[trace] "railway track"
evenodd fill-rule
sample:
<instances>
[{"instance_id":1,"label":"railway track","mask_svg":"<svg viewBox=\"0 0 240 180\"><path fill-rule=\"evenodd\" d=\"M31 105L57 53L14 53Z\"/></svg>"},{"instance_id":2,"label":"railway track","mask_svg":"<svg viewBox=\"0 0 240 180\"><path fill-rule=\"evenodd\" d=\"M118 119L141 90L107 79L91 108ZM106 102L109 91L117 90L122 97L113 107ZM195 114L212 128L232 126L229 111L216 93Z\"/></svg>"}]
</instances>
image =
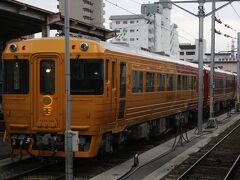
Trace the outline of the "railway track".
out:
<instances>
[{"instance_id":1,"label":"railway track","mask_svg":"<svg viewBox=\"0 0 240 180\"><path fill-rule=\"evenodd\" d=\"M27 159L15 162L14 163L3 166L0 169L0 180L20 180L25 179L23 180L32 179L40 179L38 178L45 179L64 179L64 170L58 168L55 168L61 163L57 163L54 161L46 162L42 160L34 158L29 158ZM61 165L64 169L64 164L63 166Z\"/></svg>"},{"instance_id":2,"label":"railway track","mask_svg":"<svg viewBox=\"0 0 240 180\"><path fill-rule=\"evenodd\" d=\"M34 180L38 179L45 180L61 180L65 178L65 176L64 163L62 162L60 163L46 164L41 167L34 168L13 176L6 178L6 180Z\"/></svg>"},{"instance_id":3,"label":"railway track","mask_svg":"<svg viewBox=\"0 0 240 180\"><path fill-rule=\"evenodd\" d=\"M92 159L78 159L74 161L74 177L82 179L88 179L117 165L133 157L136 153L139 154L144 152L170 139L174 135L172 131L166 134L159 137L152 138L151 140L143 140L132 143L130 142L126 144L126 147L118 149L115 153L99 156ZM59 180L64 179L65 175L65 166L64 161L57 163L47 163L38 159L31 158L29 159L23 160L1 167L0 168L0 180L23 180L21 179L28 180L38 179L45 180Z\"/></svg>"},{"instance_id":4,"label":"railway track","mask_svg":"<svg viewBox=\"0 0 240 180\"><path fill-rule=\"evenodd\" d=\"M215 179L217 180L222 179L227 180L232 179L238 174L239 176L239 164L240 158L239 154L240 150L240 145L239 141L240 137L240 125L239 120L233 129L233 126L231 131L229 128L227 134L221 135L215 139L206 147L202 148L199 152L195 154L181 165L177 167L167 176L163 179L176 179L180 180L187 179Z\"/></svg>"}]
</instances>

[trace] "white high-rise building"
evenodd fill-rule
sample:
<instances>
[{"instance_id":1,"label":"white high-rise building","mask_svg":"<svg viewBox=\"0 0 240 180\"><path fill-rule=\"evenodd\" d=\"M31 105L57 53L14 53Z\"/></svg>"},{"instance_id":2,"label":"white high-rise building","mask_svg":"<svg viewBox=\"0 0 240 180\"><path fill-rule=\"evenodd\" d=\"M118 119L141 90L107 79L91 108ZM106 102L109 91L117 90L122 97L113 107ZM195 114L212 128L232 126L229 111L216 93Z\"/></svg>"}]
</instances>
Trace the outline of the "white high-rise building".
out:
<instances>
[{"instance_id":1,"label":"white high-rise building","mask_svg":"<svg viewBox=\"0 0 240 180\"><path fill-rule=\"evenodd\" d=\"M171 23L170 12L172 8L171 4L161 4L158 2L151 4L143 4L141 7L141 14L137 15L123 15L111 16L110 19L111 21L110 28L117 32L117 37L113 39L111 43L128 44L137 48L144 49L161 54L169 55L174 56L178 58L179 56L179 43L178 39L177 26Z\"/></svg>"}]
</instances>

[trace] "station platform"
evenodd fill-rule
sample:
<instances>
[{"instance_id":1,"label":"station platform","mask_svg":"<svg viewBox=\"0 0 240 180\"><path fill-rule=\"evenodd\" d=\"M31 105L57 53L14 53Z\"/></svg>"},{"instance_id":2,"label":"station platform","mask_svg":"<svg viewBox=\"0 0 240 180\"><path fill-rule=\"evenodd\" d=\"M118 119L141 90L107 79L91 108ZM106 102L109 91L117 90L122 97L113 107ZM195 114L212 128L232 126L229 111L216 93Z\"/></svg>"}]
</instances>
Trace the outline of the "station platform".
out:
<instances>
[{"instance_id":1,"label":"station platform","mask_svg":"<svg viewBox=\"0 0 240 180\"><path fill-rule=\"evenodd\" d=\"M240 113L234 113L231 117L227 117L227 114L224 114L218 117L217 118L218 126L214 128L203 128L203 132L200 134L196 133L196 130L194 129L187 132L188 139L191 141L187 142L183 142L183 147L179 144L173 148L175 138L172 139L150 150L139 155L139 166L132 171L125 179L133 180L137 179L152 180L158 180L163 178L176 166L180 164L188 158L192 154L198 151L210 142L212 138L217 136L223 132L229 127L239 120L240 120ZM132 168L134 160L133 158L100 174L90 179L93 180L112 180L121 178L125 174ZM206 127L205 123L202 127ZM178 141L178 136L177 141Z\"/></svg>"}]
</instances>

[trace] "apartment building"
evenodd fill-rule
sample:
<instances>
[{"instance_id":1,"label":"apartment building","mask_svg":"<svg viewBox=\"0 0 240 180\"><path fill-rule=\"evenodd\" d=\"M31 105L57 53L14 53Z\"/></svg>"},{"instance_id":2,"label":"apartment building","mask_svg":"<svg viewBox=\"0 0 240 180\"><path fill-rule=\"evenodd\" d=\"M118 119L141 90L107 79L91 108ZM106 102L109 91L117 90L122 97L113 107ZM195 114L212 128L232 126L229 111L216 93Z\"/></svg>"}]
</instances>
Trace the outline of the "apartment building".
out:
<instances>
[{"instance_id":1,"label":"apartment building","mask_svg":"<svg viewBox=\"0 0 240 180\"><path fill-rule=\"evenodd\" d=\"M197 38L195 41L195 44L185 43L183 43L179 45L180 51L180 60L196 63L198 63L198 46L199 48L198 43L199 45L198 40ZM206 46L206 41L204 38L203 43L203 48L204 58L205 60Z\"/></svg>"},{"instance_id":2,"label":"apartment building","mask_svg":"<svg viewBox=\"0 0 240 180\"><path fill-rule=\"evenodd\" d=\"M170 12L172 8L171 4L166 3L162 4L157 2L150 4L142 4L141 9L141 14L135 15L118 15L109 17L111 21L110 28L116 31L117 35L116 38L112 39L112 43L117 43L121 44L125 43L140 49L143 49L160 54L169 55L174 56L178 58L179 56L179 43L178 39L177 26L171 23Z\"/></svg>"},{"instance_id":3,"label":"apartment building","mask_svg":"<svg viewBox=\"0 0 240 180\"><path fill-rule=\"evenodd\" d=\"M104 16L105 12L103 9L105 6L103 0L71 0L70 2L69 0L70 14L70 18L74 19L90 24L100 27L103 27L103 23L105 22ZM57 0L59 1L59 5L58 7L61 14L64 15L64 0Z\"/></svg>"}]
</instances>

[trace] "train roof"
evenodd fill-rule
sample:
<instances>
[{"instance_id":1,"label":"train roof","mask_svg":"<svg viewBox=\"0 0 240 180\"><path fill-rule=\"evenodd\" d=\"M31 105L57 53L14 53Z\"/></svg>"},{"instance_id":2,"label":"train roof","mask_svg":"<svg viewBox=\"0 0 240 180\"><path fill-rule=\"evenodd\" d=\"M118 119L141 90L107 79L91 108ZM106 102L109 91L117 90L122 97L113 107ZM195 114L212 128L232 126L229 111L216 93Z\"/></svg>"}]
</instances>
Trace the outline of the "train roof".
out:
<instances>
[{"instance_id":1,"label":"train roof","mask_svg":"<svg viewBox=\"0 0 240 180\"><path fill-rule=\"evenodd\" d=\"M145 51L130 47L126 47L101 41L100 44L103 48L112 51L114 51L126 54L138 56L144 57L156 60L172 63L174 63L178 64L195 68L198 68L198 64L193 63L180 60L170 56L170 57L157 54ZM223 73L231 75L234 73L226 71L218 69L215 69L215 72ZM204 66L203 68L208 71L210 71L210 67L209 67L205 65Z\"/></svg>"},{"instance_id":2,"label":"train roof","mask_svg":"<svg viewBox=\"0 0 240 180\"><path fill-rule=\"evenodd\" d=\"M145 51L130 47L126 47L114 44L113 44L106 42L102 42L101 40L100 44L103 48L109 50L109 51L113 51L122 53L132 55L143 57L156 60L172 63L174 63L182 65L189 66L194 68L198 68L198 65L193 63L188 62L180 60L178 60L175 58L161 55L152 53L147 51Z\"/></svg>"}]
</instances>

